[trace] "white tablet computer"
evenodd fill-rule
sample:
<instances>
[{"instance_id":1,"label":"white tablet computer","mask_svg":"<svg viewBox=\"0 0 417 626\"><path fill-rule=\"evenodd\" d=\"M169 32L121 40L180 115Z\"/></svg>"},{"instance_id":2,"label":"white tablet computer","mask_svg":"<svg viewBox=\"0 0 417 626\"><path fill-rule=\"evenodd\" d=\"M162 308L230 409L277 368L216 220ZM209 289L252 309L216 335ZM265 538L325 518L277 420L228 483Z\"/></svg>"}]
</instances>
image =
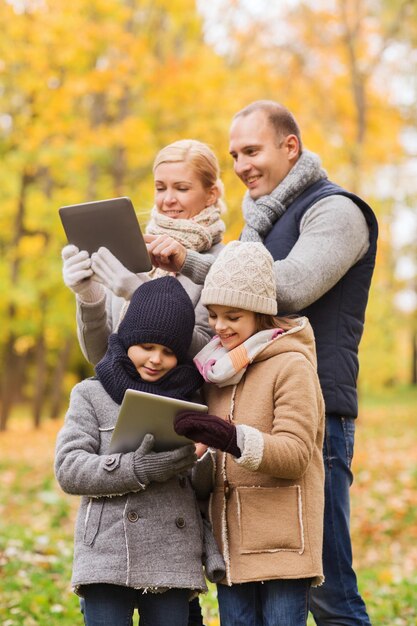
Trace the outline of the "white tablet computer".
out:
<instances>
[{"instance_id":1,"label":"white tablet computer","mask_svg":"<svg viewBox=\"0 0 417 626\"><path fill-rule=\"evenodd\" d=\"M173 425L173 420L177 413L185 410L196 411L205 413L209 408L205 405L134 390L128 388L125 393L111 441L109 451L110 453L135 451L139 446L145 434L150 433L155 437L154 451L158 452L174 449L194 442L182 436L176 434Z\"/></svg>"},{"instance_id":2,"label":"white tablet computer","mask_svg":"<svg viewBox=\"0 0 417 626\"><path fill-rule=\"evenodd\" d=\"M86 250L91 254L103 246L109 249L114 255L126 268L135 273L151 271L152 266L132 202L128 197L110 199L65 206L59 208L59 214L69 243L76 245L81 250Z\"/></svg>"}]
</instances>

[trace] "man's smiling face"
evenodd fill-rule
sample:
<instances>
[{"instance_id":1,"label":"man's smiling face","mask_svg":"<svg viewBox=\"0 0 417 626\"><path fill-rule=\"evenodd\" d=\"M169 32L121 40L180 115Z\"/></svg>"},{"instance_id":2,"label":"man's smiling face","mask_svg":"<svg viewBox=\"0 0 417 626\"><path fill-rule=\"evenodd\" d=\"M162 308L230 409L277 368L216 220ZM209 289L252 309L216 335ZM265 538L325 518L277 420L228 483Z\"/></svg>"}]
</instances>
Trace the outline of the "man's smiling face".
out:
<instances>
[{"instance_id":1,"label":"man's smiling face","mask_svg":"<svg viewBox=\"0 0 417 626\"><path fill-rule=\"evenodd\" d=\"M234 171L248 189L251 198L256 200L262 196L270 194L286 176L295 163L298 157L298 142L294 136L278 137L275 129L270 122L265 111L259 110L246 115L237 116L231 124L229 151L234 161ZM294 138L297 144L295 151Z\"/></svg>"}]
</instances>

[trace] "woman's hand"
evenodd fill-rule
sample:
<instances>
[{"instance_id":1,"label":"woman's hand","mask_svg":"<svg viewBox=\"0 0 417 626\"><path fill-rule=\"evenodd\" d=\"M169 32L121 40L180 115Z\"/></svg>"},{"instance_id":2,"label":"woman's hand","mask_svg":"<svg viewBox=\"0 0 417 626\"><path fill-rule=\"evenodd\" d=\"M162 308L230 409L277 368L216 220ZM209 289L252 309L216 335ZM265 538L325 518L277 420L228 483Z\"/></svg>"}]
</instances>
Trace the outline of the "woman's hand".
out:
<instances>
[{"instance_id":1,"label":"woman's hand","mask_svg":"<svg viewBox=\"0 0 417 626\"><path fill-rule=\"evenodd\" d=\"M151 260L153 266L158 267L164 270L174 272L180 272L185 262L187 251L184 246L168 235L151 235L145 234L144 237Z\"/></svg>"},{"instance_id":2,"label":"woman's hand","mask_svg":"<svg viewBox=\"0 0 417 626\"><path fill-rule=\"evenodd\" d=\"M129 301L136 289L140 286L141 282L138 276L129 270L105 247L100 247L98 251L92 254L91 259L91 267L95 275L100 282L117 296L122 297Z\"/></svg>"},{"instance_id":3,"label":"woman's hand","mask_svg":"<svg viewBox=\"0 0 417 626\"><path fill-rule=\"evenodd\" d=\"M69 244L62 249L63 269L63 276L64 282L79 298L82 302L89 303L97 302L104 296L104 290L102 286L93 280L93 271L91 267L91 259L88 252L84 250L80 251L75 245Z\"/></svg>"}]
</instances>

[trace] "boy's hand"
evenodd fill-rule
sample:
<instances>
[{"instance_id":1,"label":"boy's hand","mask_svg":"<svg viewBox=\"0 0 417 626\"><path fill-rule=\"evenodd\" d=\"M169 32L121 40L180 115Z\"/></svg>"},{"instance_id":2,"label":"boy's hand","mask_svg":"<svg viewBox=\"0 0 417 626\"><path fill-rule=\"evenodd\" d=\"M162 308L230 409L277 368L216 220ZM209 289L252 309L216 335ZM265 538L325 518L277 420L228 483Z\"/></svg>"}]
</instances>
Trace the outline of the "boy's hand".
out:
<instances>
[{"instance_id":1,"label":"boy's hand","mask_svg":"<svg viewBox=\"0 0 417 626\"><path fill-rule=\"evenodd\" d=\"M194 441L203 443L207 445L229 453L238 458L242 455L237 443L237 434L235 425L219 417L212 415L194 412L183 411L177 414L174 420L174 430L179 434L185 436Z\"/></svg>"},{"instance_id":2,"label":"boy's hand","mask_svg":"<svg viewBox=\"0 0 417 626\"><path fill-rule=\"evenodd\" d=\"M134 470L139 482L146 484L153 482L163 482L189 469L193 466L197 459L194 444L187 445L171 451L155 453L152 449L154 444L154 437L150 434L146 434L139 448L134 454Z\"/></svg>"}]
</instances>

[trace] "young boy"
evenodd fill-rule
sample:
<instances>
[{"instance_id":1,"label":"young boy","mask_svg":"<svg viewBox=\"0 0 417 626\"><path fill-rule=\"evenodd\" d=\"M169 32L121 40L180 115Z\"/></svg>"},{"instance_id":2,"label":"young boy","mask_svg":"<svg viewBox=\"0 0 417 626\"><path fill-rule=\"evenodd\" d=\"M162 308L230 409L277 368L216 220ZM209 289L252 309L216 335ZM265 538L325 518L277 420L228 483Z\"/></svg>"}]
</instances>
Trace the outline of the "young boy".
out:
<instances>
[{"instance_id":1,"label":"young boy","mask_svg":"<svg viewBox=\"0 0 417 626\"><path fill-rule=\"evenodd\" d=\"M193 444L173 451L153 453L153 437L148 433L136 452L108 454L108 448L125 391L129 388L167 396L191 400L201 385L202 379L192 363L186 361L194 326L194 310L190 299L181 284L173 277L164 277L144 284L137 289L117 332L110 336L106 354L96 367L96 377L85 380L74 387L64 425L58 436L56 452L56 477L65 492L83 496L76 526L72 583L76 592L84 598L84 616L87 626L106 626L129 623L136 607L146 623L156 626L187 626L190 597L206 588L202 566L203 536L213 553L206 555L206 572L209 579L208 564L221 571L223 562L202 520L187 472L197 460Z\"/></svg>"}]
</instances>

